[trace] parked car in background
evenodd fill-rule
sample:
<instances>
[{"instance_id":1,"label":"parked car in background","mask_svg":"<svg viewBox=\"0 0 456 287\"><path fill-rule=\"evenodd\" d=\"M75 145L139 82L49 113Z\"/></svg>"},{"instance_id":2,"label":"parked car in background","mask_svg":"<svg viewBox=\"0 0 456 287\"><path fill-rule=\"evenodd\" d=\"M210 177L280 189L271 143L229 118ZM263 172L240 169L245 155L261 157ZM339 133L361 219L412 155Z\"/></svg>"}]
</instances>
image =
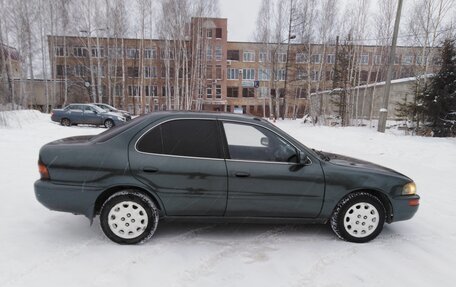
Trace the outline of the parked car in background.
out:
<instances>
[{"instance_id":1,"label":"parked car in background","mask_svg":"<svg viewBox=\"0 0 456 287\"><path fill-rule=\"evenodd\" d=\"M81 124L101 126L102 125L108 128L125 123L126 119L121 115L117 113L106 112L106 111L93 104L70 104L62 109L53 109L51 113L51 120L59 123L65 126L68 126Z\"/></svg>"},{"instance_id":2,"label":"parked car in background","mask_svg":"<svg viewBox=\"0 0 456 287\"><path fill-rule=\"evenodd\" d=\"M105 110L105 111L118 114L122 116L128 121L132 118L130 113L124 110L120 110L110 105L103 103L96 103L93 105L95 105Z\"/></svg>"},{"instance_id":3,"label":"parked car in background","mask_svg":"<svg viewBox=\"0 0 456 287\"><path fill-rule=\"evenodd\" d=\"M42 146L39 155L39 170L42 178L34 183L37 200L50 209L86 215L91 221L95 215L100 215L100 224L106 236L115 242L123 244L133 244L143 242L152 236L160 219L176 219L244 222L329 223L336 235L344 240L361 243L374 239L381 231L385 222L389 223L410 219L418 209L419 200L413 180L393 170L368 162L339 155L314 151L267 121L256 117L221 113L171 112L156 112L136 118L124 125L94 136L80 136L58 140Z\"/></svg>"}]
</instances>

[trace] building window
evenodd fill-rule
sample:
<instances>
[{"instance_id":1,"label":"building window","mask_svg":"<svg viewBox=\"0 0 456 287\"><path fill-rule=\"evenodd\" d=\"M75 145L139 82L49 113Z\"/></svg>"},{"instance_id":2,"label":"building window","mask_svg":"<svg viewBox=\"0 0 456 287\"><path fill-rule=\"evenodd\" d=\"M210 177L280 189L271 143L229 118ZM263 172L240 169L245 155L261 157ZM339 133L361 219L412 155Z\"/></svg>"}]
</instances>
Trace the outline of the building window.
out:
<instances>
[{"instance_id":1,"label":"building window","mask_svg":"<svg viewBox=\"0 0 456 287\"><path fill-rule=\"evenodd\" d=\"M132 77L135 78L139 77L139 68L137 67L128 67L127 69L127 73L128 77Z\"/></svg>"},{"instance_id":2,"label":"building window","mask_svg":"<svg viewBox=\"0 0 456 287\"><path fill-rule=\"evenodd\" d=\"M115 97L119 97L122 96L122 85L120 84L116 84L114 88L114 95Z\"/></svg>"},{"instance_id":3,"label":"building window","mask_svg":"<svg viewBox=\"0 0 456 287\"><path fill-rule=\"evenodd\" d=\"M255 92L254 88L243 88L242 91L242 97L254 97L254 92Z\"/></svg>"},{"instance_id":4,"label":"building window","mask_svg":"<svg viewBox=\"0 0 456 287\"><path fill-rule=\"evenodd\" d=\"M135 48L127 48L127 58L131 59L135 59L139 58L139 49Z\"/></svg>"},{"instance_id":5,"label":"building window","mask_svg":"<svg viewBox=\"0 0 456 287\"><path fill-rule=\"evenodd\" d=\"M123 55L122 48L118 47L112 47L108 48L108 56L111 58L122 58Z\"/></svg>"},{"instance_id":6,"label":"building window","mask_svg":"<svg viewBox=\"0 0 456 287\"><path fill-rule=\"evenodd\" d=\"M230 80L238 80L239 78L239 70L234 68L228 68L227 71L227 79Z\"/></svg>"},{"instance_id":7,"label":"building window","mask_svg":"<svg viewBox=\"0 0 456 287\"><path fill-rule=\"evenodd\" d=\"M321 54L315 54L310 56L312 57L310 58L311 62L311 63L316 64L322 63L321 62Z\"/></svg>"},{"instance_id":8,"label":"building window","mask_svg":"<svg viewBox=\"0 0 456 287\"><path fill-rule=\"evenodd\" d=\"M68 56L68 53L66 49L64 49L66 48L62 46L58 46L54 48L55 54L55 56L60 57Z\"/></svg>"},{"instance_id":9,"label":"building window","mask_svg":"<svg viewBox=\"0 0 456 287\"><path fill-rule=\"evenodd\" d=\"M310 76L312 81L319 81L320 79L320 74L318 70L313 70L312 72L311 70L311 74Z\"/></svg>"},{"instance_id":10,"label":"building window","mask_svg":"<svg viewBox=\"0 0 456 287\"><path fill-rule=\"evenodd\" d=\"M205 94L207 94L207 98L212 98L212 85L208 85L206 89L207 93Z\"/></svg>"},{"instance_id":11,"label":"building window","mask_svg":"<svg viewBox=\"0 0 456 287\"><path fill-rule=\"evenodd\" d=\"M157 52L156 48L146 48L144 51L144 58L147 59L156 59L157 57Z\"/></svg>"},{"instance_id":12,"label":"building window","mask_svg":"<svg viewBox=\"0 0 456 287\"><path fill-rule=\"evenodd\" d=\"M382 63L382 55L377 54L375 55L374 56L374 64L377 65L381 65Z\"/></svg>"},{"instance_id":13,"label":"building window","mask_svg":"<svg viewBox=\"0 0 456 287\"><path fill-rule=\"evenodd\" d=\"M278 53L277 55L277 59L279 63L286 63L287 59L287 53Z\"/></svg>"},{"instance_id":14,"label":"building window","mask_svg":"<svg viewBox=\"0 0 456 287\"><path fill-rule=\"evenodd\" d=\"M212 59L212 46L208 45L206 49L206 60L211 61Z\"/></svg>"},{"instance_id":15,"label":"building window","mask_svg":"<svg viewBox=\"0 0 456 287\"><path fill-rule=\"evenodd\" d=\"M269 54L270 53L266 52L262 51L264 52L259 52L259 62L269 62L270 60Z\"/></svg>"},{"instance_id":16,"label":"building window","mask_svg":"<svg viewBox=\"0 0 456 287\"><path fill-rule=\"evenodd\" d=\"M64 76L64 66L62 65L56 65L56 72L57 76Z\"/></svg>"},{"instance_id":17,"label":"building window","mask_svg":"<svg viewBox=\"0 0 456 287\"><path fill-rule=\"evenodd\" d=\"M249 68L247 69L242 69L242 78L245 80L255 80L255 69Z\"/></svg>"},{"instance_id":18,"label":"building window","mask_svg":"<svg viewBox=\"0 0 456 287\"><path fill-rule=\"evenodd\" d=\"M326 62L329 64L334 64L335 62L335 54L328 54L326 57Z\"/></svg>"},{"instance_id":19,"label":"building window","mask_svg":"<svg viewBox=\"0 0 456 287\"><path fill-rule=\"evenodd\" d=\"M153 85L148 85L144 87L145 91L145 96L152 97L156 97L158 96L157 92L158 92L157 86Z\"/></svg>"},{"instance_id":20,"label":"building window","mask_svg":"<svg viewBox=\"0 0 456 287\"><path fill-rule=\"evenodd\" d=\"M368 65L369 61L369 54L361 54L361 56L359 58L359 63L362 65Z\"/></svg>"},{"instance_id":21,"label":"building window","mask_svg":"<svg viewBox=\"0 0 456 287\"><path fill-rule=\"evenodd\" d=\"M174 55L173 51L172 51L169 49L165 49L161 50L161 58L167 60L169 60L174 59Z\"/></svg>"},{"instance_id":22,"label":"building window","mask_svg":"<svg viewBox=\"0 0 456 287\"><path fill-rule=\"evenodd\" d=\"M87 50L83 47L74 47L73 50L73 56L76 57L87 57Z\"/></svg>"},{"instance_id":23,"label":"building window","mask_svg":"<svg viewBox=\"0 0 456 287\"><path fill-rule=\"evenodd\" d=\"M260 87L259 90L259 97L262 98L269 98L270 94L270 89L267 87Z\"/></svg>"},{"instance_id":24,"label":"building window","mask_svg":"<svg viewBox=\"0 0 456 287\"><path fill-rule=\"evenodd\" d=\"M98 69L98 65L93 65L92 68L93 71L95 76L96 76L100 75L98 76L104 77L105 75L105 70L103 65L100 65L100 72Z\"/></svg>"},{"instance_id":25,"label":"building window","mask_svg":"<svg viewBox=\"0 0 456 287\"><path fill-rule=\"evenodd\" d=\"M400 55L395 55L394 64L395 65L399 65L400 63Z\"/></svg>"},{"instance_id":26,"label":"building window","mask_svg":"<svg viewBox=\"0 0 456 287\"><path fill-rule=\"evenodd\" d=\"M227 60L231 60L238 61L240 60L240 51L238 50L228 50L227 53Z\"/></svg>"},{"instance_id":27,"label":"building window","mask_svg":"<svg viewBox=\"0 0 456 287\"><path fill-rule=\"evenodd\" d=\"M264 68L259 68L258 71L258 80L262 81L266 81L270 80L270 69Z\"/></svg>"},{"instance_id":28,"label":"building window","mask_svg":"<svg viewBox=\"0 0 456 287\"><path fill-rule=\"evenodd\" d=\"M307 78L307 73L305 69L299 68L301 69L297 69L296 74L296 79L299 80L303 80Z\"/></svg>"},{"instance_id":29,"label":"building window","mask_svg":"<svg viewBox=\"0 0 456 287\"><path fill-rule=\"evenodd\" d=\"M206 68L206 78L208 79L210 79L214 78L212 76L212 65L207 65Z\"/></svg>"},{"instance_id":30,"label":"building window","mask_svg":"<svg viewBox=\"0 0 456 287\"><path fill-rule=\"evenodd\" d=\"M239 95L239 88L237 87L227 87L227 97L233 97L237 98Z\"/></svg>"},{"instance_id":31,"label":"building window","mask_svg":"<svg viewBox=\"0 0 456 287\"><path fill-rule=\"evenodd\" d=\"M100 48L94 47L91 48L91 53L92 57L99 58L103 58L104 56L104 47L98 47Z\"/></svg>"},{"instance_id":32,"label":"building window","mask_svg":"<svg viewBox=\"0 0 456 287\"><path fill-rule=\"evenodd\" d=\"M216 65L216 79L222 79L222 69L221 65Z\"/></svg>"},{"instance_id":33,"label":"building window","mask_svg":"<svg viewBox=\"0 0 456 287\"><path fill-rule=\"evenodd\" d=\"M222 47L220 46L216 46L215 49L215 60L217 61L221 61L223 56L222 49Z\"/></svg>"},{"instance_id":34,"label":"building window","mask_svg":"<svg viewBox=\"0 0 456 287\"><path fill-rule=\"evenodd\" d=\"M140 90L139 86L133 85L135 86L129 85L128 88L128 95L131 97L135 97L140 96Z\"/></svg>"},{"instance_id":35,"label":"building window","mask_svg":"<svg viewBox=\"0 0 456 287\"><path fill-rule=\"evenodd\" d=\"M300 87L296 89L296 97L299 98L307 98L306 92L305 88Z\"/></svg>"},{"instance_id":36,"label":"building window","mask_svg":"<svg viewBox=\"0 0 456 287\"><path fill-rule=\"evenodd\" d=\"M209 28L206 30L206 34L207 38L212 38L213 34L213 30Z\"/></svg>"},{"instance_id":37,"label":"building window","mask_svg":"<svg viewBox=\"0 0 456 287\"><path fill-rule=\"evenodd\" d=\"M216 98L221 98L222 92L222 90L221 85L216 85Z\"/></svg>"},{"instance_id":38,"label":"building window","mask_svg":"<svg viewBox=\"0 0 456 287\"><path fill-rule=\"evenodd\" d=\"M304 53L300 52L302 53L297 53L296 56L296 63L308 63L308 58L306 53Z\"/></svg>"},{"instance_id":39,"label":"building window","mask_svg":"<svg viewBox=\"0 0 456 287\"><path fill-rule=\"evenodd\" d=\"M144 67L144 77L147 78L156 78L157 76L157 71L155 66L148 66Z\"/></svg>"},{"instance_id":40,"label":"building window","mask_svg":"<svg viewBox=\"0 0 456 287\"><path fill-rule=\"evenodd\" d=\"M87 73L86 74L86 69L84 65L75 65L74 70L74 75L80 77L85 77Z\"/></svg>"},{"instance_id":41,"label":"building window","mask_svg":"<svg viewBox=\"0 0 456 287\"><path fill-rule=\"evenodd\" d=\"M284 81L286 77L286 69L281 69L277 70L276 76L276 80L280 81Z\"/></svg>"},{"instance_id":42,"label":"building window","mask_svg":"<svg viewBox=\"0 0 456 287\"><path fill-rule=\"evenodd\" d=\"M255 52L253 51L244 51L243 54L243 61L246 62L254 62L255 60Z\"/></svg>"},{"instance_id":43,"label":"building window","mask_svg":"<svg viewBox=\"0 0 456 287\"><path fill-rule=\"evenodd\" d=\"M221 39L222 37L222 28L216 28L216 37L217 39Z\"/></svg>"},{"instance_id":44,"label":"building window","mask_svg":"<svg viewBox=\"0 0 456 287\"><path fill-rule=\"evenodd\" d=\"M405 55L402 59L402 64L405 65L411 65L413 62L413 56L411 55Z\"/></svg>"}]
</instances>

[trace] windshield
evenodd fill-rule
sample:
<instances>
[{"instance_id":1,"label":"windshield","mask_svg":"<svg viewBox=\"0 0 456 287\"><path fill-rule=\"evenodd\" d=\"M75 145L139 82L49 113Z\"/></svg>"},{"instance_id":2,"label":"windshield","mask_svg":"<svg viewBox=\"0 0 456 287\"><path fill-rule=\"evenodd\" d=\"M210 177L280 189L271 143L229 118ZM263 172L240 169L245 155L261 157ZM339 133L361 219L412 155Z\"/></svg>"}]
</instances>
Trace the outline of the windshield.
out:
<instances>
[{"instance_id":1,"label":"windshield","mask_svg":"<svg viewBox=\"0 0 456 287\"><path fill-rule=\"evenodd\" d=\"M99 113L102 113L107 112L105 110L95 105L90 105L95 111Z\"/></svg>"}]
</instances>

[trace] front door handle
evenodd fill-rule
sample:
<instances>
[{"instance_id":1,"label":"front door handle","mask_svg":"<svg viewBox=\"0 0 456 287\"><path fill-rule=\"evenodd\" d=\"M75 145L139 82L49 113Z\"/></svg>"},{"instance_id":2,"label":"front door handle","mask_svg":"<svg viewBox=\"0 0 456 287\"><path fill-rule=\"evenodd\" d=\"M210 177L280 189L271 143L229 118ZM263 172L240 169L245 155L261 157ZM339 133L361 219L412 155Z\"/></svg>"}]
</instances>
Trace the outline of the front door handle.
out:
<instances>
[{"instance_id":1,"label":"front door handle","mask_svg":"<svg viewBox=\"0 0 456 287\"><path fill-rule=\"evenodd\" d=\"M143 171L149 173L153 173L158 172L158 168L154 167L145 167L144 166Z\"/></svg>"},{"instance_id":2,"label":"front door handle","mask_svg":"<svg viewBox=\"0 0 456 287\"><path fill-rule=\"evenodd\" d=\"M235 176L238 177L249 177L250 175L250 173L246 172L235 172Z\"/></svg>"}]
</instances>

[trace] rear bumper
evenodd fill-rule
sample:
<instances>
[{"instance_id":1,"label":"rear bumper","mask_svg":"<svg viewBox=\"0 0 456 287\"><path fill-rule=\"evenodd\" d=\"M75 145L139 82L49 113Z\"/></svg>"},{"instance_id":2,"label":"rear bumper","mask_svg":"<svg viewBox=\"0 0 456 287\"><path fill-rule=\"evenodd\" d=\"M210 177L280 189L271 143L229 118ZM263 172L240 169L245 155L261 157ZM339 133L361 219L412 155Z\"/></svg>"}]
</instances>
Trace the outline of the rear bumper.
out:
<instances>
[{"instance_id":1,"label":"rear bumper","mask_svg":"<svg viewBox=\"0 0 456 287\"><path fill-rule=\"evenodd\" d=\"M94 208L96 200L102 191L97 188L83 186L77 185L79 186L72 185L56 184L51 181L37 180L34 185L35 195L38 201L43 205L49 209L52 210L84 215L90 219L92 219L94 215Z\"/></svg>"},{"instance_id":2,"label":"rear bumper","mask_svg":"<svg viewBox=\"0 0 456 287\"><path fill-rule=\"evenodd\" d=\"M412 206L408 203L413 200L418 200L421 198L417 195L412 195L414 196L399 196L395 198L392 200L393 210L393 218L392 222L394 222L406 220L410 219L414 216L417 211L420 205L416 205Z\"/></svg>"}]
</instances>

